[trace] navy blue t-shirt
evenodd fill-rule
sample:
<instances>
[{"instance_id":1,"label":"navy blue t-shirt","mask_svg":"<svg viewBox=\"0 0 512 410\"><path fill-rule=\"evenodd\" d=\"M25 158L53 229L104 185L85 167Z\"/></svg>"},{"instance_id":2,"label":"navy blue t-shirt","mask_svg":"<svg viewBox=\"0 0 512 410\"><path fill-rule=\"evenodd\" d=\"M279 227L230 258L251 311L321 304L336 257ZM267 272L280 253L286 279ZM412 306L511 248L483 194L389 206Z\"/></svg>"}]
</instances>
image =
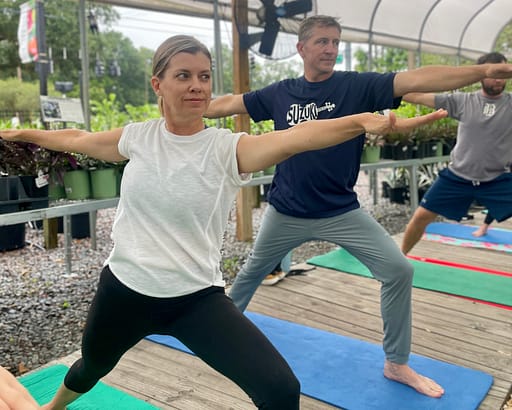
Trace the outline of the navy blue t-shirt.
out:
<instances>
[{"instance_id":1,"label":"navy blue t-shirt","mask_svg":"<svg viewBox=\"0 0 512 410\"><path fill-rule=\"evenodd\" d=\"M275 130L286 129L301 122L317 119L335 118L362 112L373 112L399 106L401 98L393 98L393 81L395 73L379 74L335 71L329 79L321 82L308 82L304 77L283 80L256 91L244 94L243 99L249 114L254 121L273 119ZM268 194L269 201L279 212L296 217L313 218L329 217L341 214L359 207L356 194L353 190L360 168L360 161L364 140L364 134L353 139L330 148L298 154L277 165L275 175Z\"/></svg>"}]
</instances>

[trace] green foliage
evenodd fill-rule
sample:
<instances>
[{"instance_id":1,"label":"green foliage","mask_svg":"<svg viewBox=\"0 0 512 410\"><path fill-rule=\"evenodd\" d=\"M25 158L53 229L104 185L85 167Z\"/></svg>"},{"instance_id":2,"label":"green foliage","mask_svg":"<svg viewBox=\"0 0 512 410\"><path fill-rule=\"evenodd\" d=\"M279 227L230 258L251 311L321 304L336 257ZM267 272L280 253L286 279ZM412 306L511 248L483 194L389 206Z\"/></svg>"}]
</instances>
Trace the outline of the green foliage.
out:
<instances>
[{"instance_id":1,"label":"green foliage","mask_svg":"<svg viewBox=\"0 0 512 410\"><path fill-rule=\"evenodd\" d=\"M91 119L91 131L103 131L124 126L129 120L128 114L120 111L119 106L116 100L116 95L111 93L105 98L100 101L91 101L91 110L93 115Z\"/></svg>"},{"instance_id":2,"label":"green foliage","mask_svg":"<svg viewBox=\"0 0 512 410\"><path fill-rule=\"evenodd\" d=\"M110 93L115 93L121 105L128 103L135 105L141 105L147 102L157 102L153 92L147 92L149 79L147 71L147 60L152 51L146 49L136 50L131 41L118 32L109 31L110 24L120 17L111 6L101 5L90 3L86 12L90 11L95 15L99 25L99 33L94 34L87 30L90 66L89 70L91 98L101 100ZM47 46L51 50L54 72L49 74L48 81L49 94L53 95L50 90L55 81L72 81L76 87L66 96L71 97L79 97L81 76L80 41L78 14L79 3L75 0L44 0ZM18 56L17 29L19 18L19 5L26 0L15 0L11 1L0 1L0 78L16 77L19 69L24 82L38 81L39 76L35 69L35 64L21 64ZM112 77L108 75L108 67L115 59L121 67L121 77ZM98 58L105 64L107 75L100 78L95 76L94 67Z\"/></svg>"},{"instance_id":3,"label":"green foliage","mask_svg":"<svg viewBox=\"0 0 512 410\"><path fill-rule=\"evenodd\" d=\"M254 135L258 135L272 131L274 128L274 124L272 120L262 121L255 123L255 122L251 120L250 123L250 133Z\"/></svg>"},{"instance_id":4,"label":"green foliage","mask_svg":"<svg viewBox=\"0 0 512 410\"><path fill-rule=\"evenodd\" d=\"M250 123L250 128L249 133L252 135L258 135L269 132L274 130L274 124L272 120L262 121L256 123L251 118ZM235 125L233 117L227 117L218 120L216 119L204 119L205 124L209 127L213 127L226 128L235 131Z\"/></svg>"},{"instance_id":5,"label":"green foliage","mask_svg":"<svg viewBox=\"0 0 512 410\"><path fill-rule=\"evenodd\" d=\"M50 83L55 79L74 81L76 85L81 65L79 58L80 43L78 17L78 2L74 0L44 0L46 39L47 46L52 49L52 55L56 74L50 77ZM0 37L1 41L0 50L0 73L1 78L13 77L17 75L17 71L20 66L24 81L32 81L38 78L34 63L21 65L18 54L17 33L20 11L19 6L27 0L5 0L0 2ZM89 4L89 9L96 15L99 22L104 26L109 24L119 17L111 6ZM66 59L63 52L66 48ZM89 37L93 35L88 32Z\"/></svg>"},{"instance_id":6,"label":"green foliage","mask_svg":"<svg viewBox=\"0 0 512 410\"><path fill-rule=\"evenodd\" d=\"M222 272L228 276L228 277L233 278L237 275L238 272L239 260L237 256L230 258L223 258L222 263L221 261L222 267Z\"/></svg>"},{"instance_id":7,"label":"green foliage","mask_svg":"<svg viewBox=\"0 0 512 410\"><path fill-rule=\"evenodd\" d=\"M433 111L433 109L422 105L409 103L404 101L402 101L401 105L394 111L398 117L403 118L409 118L421 115L424 115Z\"/></svg>"},{"instance_id":8,"label":"green foliage","mask_svg":"<svg viewBox=\"0 0 512 410\"><path fill-rule=\"evenodd\" d=\"M294 78L300 76L303 71L302 63L295 59L289 59L291 60L277 61L266 61L262 64L255 60L254 67L250 71L250 86L252 90L260 89L274 82L288 78Z\"/></svg>"},{"instance_id":9,"label":"green foliage","mask_svg":"<svg viewBox=\"0 0 512 410\"><path fill-rule=\"evenodd\" d=\"M385 136L386 142L394 144L408 142L418 142L434 140L446 141L455 139L457 131L458 121L450 117L446 117L431 124L418 127L414 130L408 133L401 134L393 133ZM435 111L432 109L422 105L413 104L403 101L398 109L394 110L397 116L401 118L411 118L417 116L426 114Z\"/></svg>"},{"instance_id":10,"label":"green foliage","mask_svg":"<svg viewBox=\"0 0 512 410\"><path fill-rule=\"evenodd\" d=\"M0 110L11 111L38 111L40 107L39 100L39 86L34 83L23 82L15 78L7 78L9 79L0 80Z\"/></svg>"},{"instance_id":11,"label":"green foliage","mask_svg":"<svg viewBox=\"0 0 512 410\"><path fill-rule=\"evenodd\" d=\"M382 47L374 47L374 52L375 54L372 59L372 65L369 69L369 57L367 52L360 48L356 50L355 55L356 59L358 62L355 66L355 70L360 72L371 71L381 72L400 71L407 69L408 65L408 52L403 49L388 47Z\"/></svg>"},{"instance_id":12,"label":"green foliage","mask_svg":"<svg viewBox=\"0 0 512 410\"><path fill-rule=\"evenodd\" d=\"M124 107L130 120L136 122L145 121L149 119L155 118L159 118L161 116L157 104L145 104L141 106L133 106L129 104Z\"/></svg>"}]
</instances>

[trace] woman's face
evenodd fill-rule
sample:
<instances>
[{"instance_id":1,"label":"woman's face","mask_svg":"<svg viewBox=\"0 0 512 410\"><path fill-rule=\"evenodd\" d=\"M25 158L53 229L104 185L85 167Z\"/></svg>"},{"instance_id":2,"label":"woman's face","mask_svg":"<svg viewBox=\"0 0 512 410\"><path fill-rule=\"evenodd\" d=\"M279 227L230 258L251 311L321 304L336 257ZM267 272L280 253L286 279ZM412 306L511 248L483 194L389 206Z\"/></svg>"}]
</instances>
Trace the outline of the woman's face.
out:
<instances>
[{"instance_id":1,"label":"woman's face","mask_svg":"<svg viewBox=\"0 0 512 410\"><path fill-rule=\"evenodd\" d=\"M157 95L162 96L164 100L164 106L165 116L179 122L188 121L197 117L201 119L209 104L211 99L211 63L208 57L200 52L193 54L185 52L181 52L171 58L162 78L152 77L152 84Z\"/></svg>"}]
</instances>

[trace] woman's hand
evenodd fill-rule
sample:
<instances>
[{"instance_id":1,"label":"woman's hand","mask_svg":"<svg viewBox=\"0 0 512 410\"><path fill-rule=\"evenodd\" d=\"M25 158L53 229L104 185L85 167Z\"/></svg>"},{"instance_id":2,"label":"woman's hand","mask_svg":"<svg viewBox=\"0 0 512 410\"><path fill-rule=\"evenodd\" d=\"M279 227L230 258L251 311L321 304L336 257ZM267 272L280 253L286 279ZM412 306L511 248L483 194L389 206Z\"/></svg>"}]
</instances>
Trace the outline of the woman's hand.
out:
<instances>
[{"instance_id":1,"label":"woman's hand","mask_svg":"<svg viewBox=\"0 0 512 410\"><path fill-rule=\"evenodd\" d=\"M447 111L443 109L440 109L434 112L413 118L397 118L395 112L390 112L389 116L377 114L372 115L364 125L366 132L384 135L391 133L407 133L419 126L429 124L437 120L444 118L448 115Z\"/></svg>"}]
</instances>

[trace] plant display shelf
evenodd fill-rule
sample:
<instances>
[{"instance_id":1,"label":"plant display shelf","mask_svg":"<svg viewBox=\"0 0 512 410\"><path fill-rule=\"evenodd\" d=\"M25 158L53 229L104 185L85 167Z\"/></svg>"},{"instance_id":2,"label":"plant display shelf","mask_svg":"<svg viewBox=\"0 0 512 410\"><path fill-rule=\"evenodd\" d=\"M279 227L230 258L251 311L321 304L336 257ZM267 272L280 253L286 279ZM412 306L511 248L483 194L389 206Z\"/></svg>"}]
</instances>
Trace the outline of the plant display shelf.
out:
<instances>
[{"instance_id":1,"label":"plant display shelf","mask_svg":"<svg viewBox=\"0 0 512 410\"><path fill-rule=\"evenodd\" d=\"M96 214L97 210L102 209L112 208L117 206L119 198L115 198L95 200L86 200L77 202L62 204L51 204L50 207L38 209L0 214L0 226L13 225L37 220L63 217L64 227L64 239L66 266L66 273L70 274L72 270L71 261L71 246L72 242L71 233L71 216L77 214L89 212L90 220L91 245L94 250L96 247Z\"/></svg>"}]
</instances>

